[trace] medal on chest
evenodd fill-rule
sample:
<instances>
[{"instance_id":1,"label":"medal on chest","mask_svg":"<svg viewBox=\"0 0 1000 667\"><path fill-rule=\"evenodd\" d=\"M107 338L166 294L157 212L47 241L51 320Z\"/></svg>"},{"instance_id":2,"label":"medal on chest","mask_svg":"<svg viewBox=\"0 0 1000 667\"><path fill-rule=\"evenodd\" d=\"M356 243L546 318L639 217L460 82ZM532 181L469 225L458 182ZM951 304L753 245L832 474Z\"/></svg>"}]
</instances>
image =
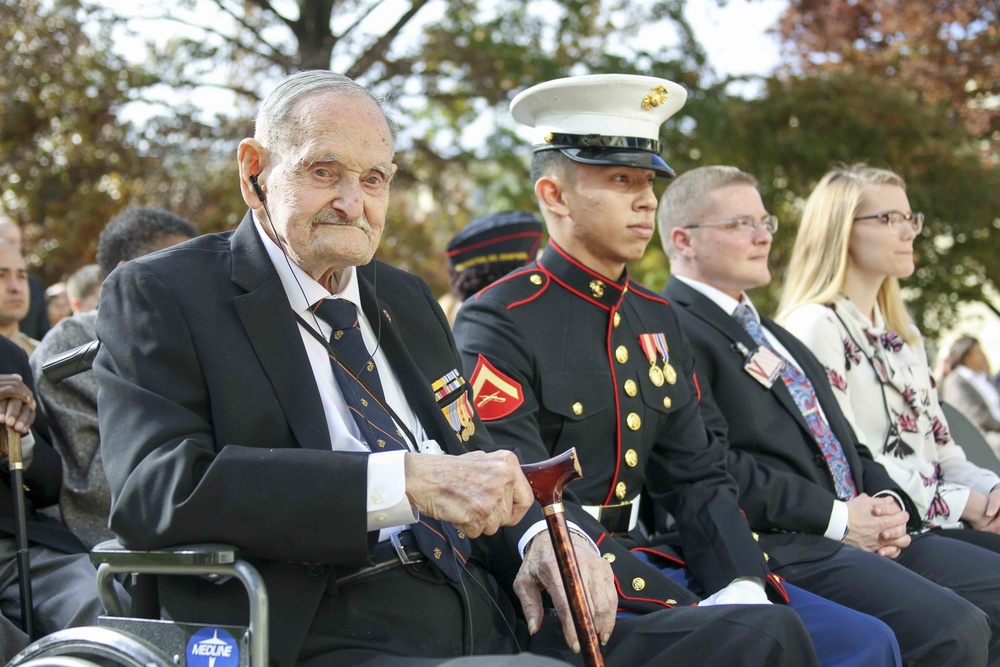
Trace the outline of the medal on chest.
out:
<instances>
[{"instance_id":1,"label":"medal on chest","mask_svg":"<svg viewBox=\"0 0 1000 667\"><path fill-rule=\"evenodd\" d=\"M669 350L664 333L645 333L638 336L641 349L650 363L649 376L651 382L658 387L662 386L665 381L673 386L677 380L677 372L669 362ZM657 363L661 357L663 361L662 369Z\"/></svg>"}]
</instances>

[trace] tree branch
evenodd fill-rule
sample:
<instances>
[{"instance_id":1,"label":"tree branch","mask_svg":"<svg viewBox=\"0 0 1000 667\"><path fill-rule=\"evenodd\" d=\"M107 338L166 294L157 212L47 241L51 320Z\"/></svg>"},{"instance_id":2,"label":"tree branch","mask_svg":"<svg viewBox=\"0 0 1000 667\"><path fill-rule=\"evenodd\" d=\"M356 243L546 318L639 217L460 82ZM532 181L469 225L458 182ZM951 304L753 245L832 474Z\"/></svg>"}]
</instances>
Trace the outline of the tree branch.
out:
<instances>
[{"instance_id":1,"label":"tree branch","mask_svg":"<svg viewBox=\"0 0 1000 667\"><path fill-rule=\"evenodd\" d=\"M216 29L169 15L161 15L159 16L138 16L133 18L153 21L162 20L174 22L198 29L223 39L225 43L230 44L239 49L267 60L280 67L287 69L289 61L287 56L278 51L262 40L261 43L271 49L272 53L266 53L255 48L242 43L237 38Z\"/></svg>"},{"instance_id":2,"label":"tree branch","mask_svg":"<svg viewBox=\"0 0 1000 667\"><path fill-rule=\"evenodd\" d=\"M343 31L339 35L335 36L335 40L339 41L342 38L350 33L358 27L358 25L374 12L385 0L378 0L369 6L367 10L363 12L361 16Z\"/></svg>"},{"instance_id":3,"label":"tree branch","mask_svg":"<svg viewBox=\"0 0 1000 667\"><path fill-rule=\"evenodd\" d=\"M368 70L377 62L384 58L391 44L402 29L429 0L415 0L408 11L401 16L394 26L384 33L346 72L346 76L355 79Z\"/></svg>"},{"instance_id":4,"label":"tree branch","mask_svg":"<svg viewBox=\"0 0 1000 667\"><path fill-rule=\"evenodd\" d=\"M285 59L285 65L289 64L288 58L276 47L263 39L258 28L248 23L244 17L239 16L225 5L223 0L213 0L220 10L229 16L245 29L252 33L256 39L266 46L274 53ZM254 0L263 10L271 12L281 20L288 26L289 24L286 18L274 10L266 0Z\"/></svg>"},{"instance_id":5,"label":"tree branch","mask_svg":"<svg viewBox=\"0 0 1000 667\"><path fill-rule=\"evenodd\" d=\"M264 11L272 13L286 25L290 30L294 30L294 22L286 17L275 9L268 0L248 0L253 4L257 6ZM214 1L218 2L221 0L216 0Z\"/></svg>"}]
</instances>

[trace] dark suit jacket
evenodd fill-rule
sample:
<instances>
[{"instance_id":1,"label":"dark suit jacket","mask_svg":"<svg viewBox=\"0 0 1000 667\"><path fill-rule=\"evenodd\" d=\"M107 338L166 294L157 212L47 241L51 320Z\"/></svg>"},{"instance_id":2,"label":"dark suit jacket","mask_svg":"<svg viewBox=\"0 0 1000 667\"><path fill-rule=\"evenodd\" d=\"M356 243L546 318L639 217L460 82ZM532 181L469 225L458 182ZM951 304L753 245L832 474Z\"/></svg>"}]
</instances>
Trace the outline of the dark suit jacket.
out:
<instances>
[{"instance_id":1,"label":"dark suit jacket","mask_svg":"<svg viewBox=\"0 0 1000 667\"><path fill-rule=\"evenodd\" d=\"M59 455L49 442L43 416L39 413L32 428L35 439L32 463L23 473L28 524L28 538L31 543L39 544L68 553L78 553L86 550L83 544L57 520L39 514L36 510L53 505L58 501L62 477L62 464ZM34 392L32 374L26 353L17 345L0 335L0 374L19 374L27 386ZM0 477L3 481L0 491L0 534L14 535L14 507L9 474L3 473Z\"/></svg>"},{"instance_id":2,"label":"dark suit jacket","mask_svg":"<svg viewBox=\"0 0 1000 667\"><path fill-rule=\"evenodd\" d=\"M824 536L836 497L833 478L817 444L788 389L779 380L768 390L744 370L744 356L733 347L739 342L751 352L758 346L738 323L710 299L673 277L662 294L672 303L691 342L702 393L701 410L706 424L727 447L727 465L740 487L740 504L754 529L761 533L761 542L770 555L772 567L820 559L839 549L841 544ZM858 491L872 495L884 490L894 490L905 502L912 518L918 516L911 502L857 439L837 404L822 366L803 344L771 320L762 317L763 326L779 340L810 379L827 420L844 449Z\"/></svg>"},{"instance_id":3,"label":"dark suit jacket","mask_svg":"<svg viewBox=\"0 0 1000 667\"><path fill-rule=\"evenodd\" d=\"M111 526L125 545L137 548L210 541L234 544L260 569L271 595L271 658L284 666L293 664L320 599L332 579L329 565L356 566L369 564L374 542L366 527L366 487L367 453L333 452L316 383L285 291L248 214L234 232L203 236L168 250L131 261L114 271L103 286L97 331L103 345L94 365L101 385L98 398L103 458L113 498ZM461 365L447 322L423 280L375 261L359 270L362 305L372 326L380 329L381 345L426 433L452 455L465 451L435 400L430 384ZM225 587L180 580L160 583L161 601L176 615L217 623L242 621L229 607L246 596L237 590L221 593L222 602L205 601L205 590ZM474 438L487 439L486 431L479 423ZM377 295L371 280L377 266ZM458 399L458 391L441 400Z\"/></svg>"}]
</instances>

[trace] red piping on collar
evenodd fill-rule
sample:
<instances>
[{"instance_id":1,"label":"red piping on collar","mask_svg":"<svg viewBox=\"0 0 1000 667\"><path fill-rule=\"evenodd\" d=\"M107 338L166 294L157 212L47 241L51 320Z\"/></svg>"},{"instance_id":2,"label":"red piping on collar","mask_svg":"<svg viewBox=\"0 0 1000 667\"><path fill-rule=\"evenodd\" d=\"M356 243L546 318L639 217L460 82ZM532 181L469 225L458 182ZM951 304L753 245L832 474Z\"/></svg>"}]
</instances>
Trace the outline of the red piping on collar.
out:
<instances>
[{"instance_id":1,"label":"red piping on collar","mask_svg":"<svg viewBox=\"0 0 1000 667\"><path fill-rule=\"evenodd\" d=\"M568 284L559 279L552 273L538 260L537 264L540 270L552 281L558 284L575 295L585 300L598 307L610 311L612 306L607 306L578 291Z\"/></svg>"}]
</instances>

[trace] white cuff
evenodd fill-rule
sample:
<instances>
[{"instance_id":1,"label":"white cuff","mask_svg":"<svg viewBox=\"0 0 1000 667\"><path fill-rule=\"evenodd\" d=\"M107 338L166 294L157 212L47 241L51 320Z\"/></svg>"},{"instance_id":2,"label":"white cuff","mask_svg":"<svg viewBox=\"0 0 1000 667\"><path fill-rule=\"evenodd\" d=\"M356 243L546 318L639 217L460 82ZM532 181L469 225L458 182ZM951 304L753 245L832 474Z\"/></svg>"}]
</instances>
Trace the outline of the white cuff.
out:
<instances>
[{"instance_id":1,"label":"white cuff","mask_svg":"<svg viewBox=\"0 0 1000 667\"><path fill-rule=\"evenodd\" d=\"M829 523L824 535L827 538L839 542L843 540L846 535L849 523L849 514L846 502L839 500L835 500L833 506Z\"/></svg>"},{"instance_id":2,"label":"white cuff","mask_svg":"<svg viewBox=\"0 0 1000 667\"><path fill-rule=\"evenodd\" d=\"M372 453L368 458L367 473L367 529L371 531L414 523L419 517L418 513L411 507L406 494L405 466L404 462L406 451Z\"/></svg>"},{"instance_id":3,"label":"white cuff","mask_svg":"<svg viewBox=\"0 0 1000 667\"><path fill-rule=\"evenodd\" d=\"M533 538L541 532L547 530L547 525L545 521L539 521L528 528L519 540L518 545L518 550L523 560L526 549L532 538ZM570 531L582 537L587 540L598 554L600 554L600 550L590 537L581 529L575 524L571 522L567 522L567 526Z\"/></svg>"}]
</instances>

